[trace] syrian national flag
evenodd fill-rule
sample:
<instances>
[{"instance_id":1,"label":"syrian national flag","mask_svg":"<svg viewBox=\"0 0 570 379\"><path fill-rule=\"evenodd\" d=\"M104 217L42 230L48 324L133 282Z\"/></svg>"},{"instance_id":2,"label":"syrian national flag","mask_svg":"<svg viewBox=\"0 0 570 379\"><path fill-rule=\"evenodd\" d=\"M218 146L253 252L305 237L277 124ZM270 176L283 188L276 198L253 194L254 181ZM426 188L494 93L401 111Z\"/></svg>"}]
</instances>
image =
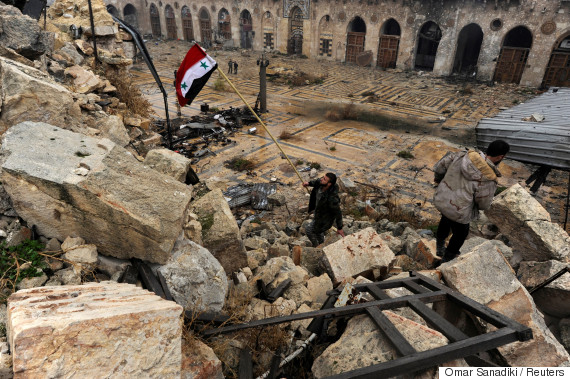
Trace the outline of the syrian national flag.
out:
<instances>
[{"instance_id":1,"label":"syrian national flag","mask_svg":"<svg viewBox=\"0 0 570 379\"><path fill-rule=\"evenodd\" d=\"M198 44L194 44L187 53L178 70L176 77L176 92L180 106L184 106L191 103L201 90L217 67L216 61L211 58Z\"/></svg>"}]
</instances>

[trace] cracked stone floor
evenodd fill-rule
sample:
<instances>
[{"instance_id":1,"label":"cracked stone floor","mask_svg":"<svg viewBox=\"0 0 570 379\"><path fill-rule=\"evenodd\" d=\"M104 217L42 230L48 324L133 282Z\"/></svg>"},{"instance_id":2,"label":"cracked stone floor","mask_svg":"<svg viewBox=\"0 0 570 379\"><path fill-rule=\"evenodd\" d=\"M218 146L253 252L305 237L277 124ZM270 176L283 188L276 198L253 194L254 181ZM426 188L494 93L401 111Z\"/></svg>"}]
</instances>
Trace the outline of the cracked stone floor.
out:
<instances>
[{"instance_id":1,"label":"cracked stone floor","mask_svg":"<svg viewBox=\"0 0 570 379\"><path fill-rule=\"evenodd\" d=\"M380 70L349 65L268 54L270 74L277 67L286 67L324 78L323 83L296 87L268 82L268 112L263 118L271 134L277 138L286 130L291 137L279 141L292 162L317 162L322 166L319 175L330 170L343 177L381 187L399 204L412 210L422 219L436 222L439 215L431 203L434 189L432 167L446 151L475 146L475 127L479 119L491 116L534 95L533 91L511 85L493 85L438 78L425 73L396 70ZM260 131L255 135L246 134L247 127L232 137L236 144L210 147L217 155L201 159L194 168L201 179L216 177L235 182L264 182L272 178L289 185L283 187L290 204L303 204L306 196L298 178L269 136L260 125L253 125ZM178 67L190 45L182 41L149 42L147 46L167 93L170 118L176 117L176 99L173 84L173 73ZM258 53L235 51L208 51L225 73L228 59L239 61L239 75L228 75L233 83L253 107L259 87ZM549 211L554 222L564 223L568 173L554 170L535 196ZM191 105L182 109L182 116L200 115L200 105L205 103L218 108L240 107L244 104L228 85L225 91L215 91L213 86L220 74L214 73L206 86ZM141 60L131 71L133 79L152 104L156 117L165 118L163 96L146 66ZM501 164L500 186L509 186L517 182L522 185L532 172L533 167L508 159ZM243 156L256 162L255 177L233 171L224 167L224 162L236 156ZM334 107L342 109L351 104L355 112L371 122L341 120L334 123L323 116ZM409 150L415 158L406 160L396 155L401 150ZM366 97L371 93L375 95L373 103ZM301 172L303 179L308 179L309 173Z\"/></svg>"}]
</instances>

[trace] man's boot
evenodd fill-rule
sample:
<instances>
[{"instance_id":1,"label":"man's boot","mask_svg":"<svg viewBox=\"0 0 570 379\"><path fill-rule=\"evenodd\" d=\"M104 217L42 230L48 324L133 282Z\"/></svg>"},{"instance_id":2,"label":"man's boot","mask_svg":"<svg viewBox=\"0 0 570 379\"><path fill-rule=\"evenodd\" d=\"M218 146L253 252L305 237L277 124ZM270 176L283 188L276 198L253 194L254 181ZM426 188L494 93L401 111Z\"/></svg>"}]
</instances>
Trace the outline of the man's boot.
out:
<instances>
[{"instance_id":1,"label":"man's boot","mask_svg":"<svg viewBox=\"0 0 570 379\"><path fill-rule=\"evenodd\" d=\"M436 241L436 255L439 257L443 257L445 252L445 240L441 240L443 241Z\"/></svg>"},{"instance_id":2,"label":"man's boot","mask_svg":"<svg viewBox=\"0 0 570 379\"><path fill-rule=\"evenodd\" d=\"M457 257L459 254L459 252L450 252L446 247L443 256L441 260L441 263L449 262L450 261Z\"/></svg>"}]
</instances>

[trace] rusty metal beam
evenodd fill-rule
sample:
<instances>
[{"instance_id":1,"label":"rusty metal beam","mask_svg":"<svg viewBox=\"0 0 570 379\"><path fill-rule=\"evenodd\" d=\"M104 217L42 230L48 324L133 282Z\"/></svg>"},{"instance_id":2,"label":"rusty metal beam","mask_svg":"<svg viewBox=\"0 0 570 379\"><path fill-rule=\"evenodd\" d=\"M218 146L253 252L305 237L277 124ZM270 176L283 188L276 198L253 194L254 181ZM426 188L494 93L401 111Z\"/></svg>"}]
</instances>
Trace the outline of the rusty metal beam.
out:
<instances>
[{"instance_id":1,"label":"rusty metal beam","mask_svg":"<svg viewBox=\"0 0 570 379\"><path fill-rule=\"evenodd\" d=\"M364 313L368 307L377 307L380 309L390 309L399 308L405 306L410 299L416 299L429 303L444 300L446 296L446 291L441 290L423 294L411 295L393 299L380 300L364 303L356 304L338 308L326 309L285 316L274 317L242 324L229 326L216 329L210 329L203 332L203 336L207 337L213 335L229 333L248 328L255 327L272 325L305 319L330 315L334 317L349 316Z\"/></svg>"},{"instance_id":2,"label":"rusty metal beam","mask_svg":"<svg viewBox=\"0 0 570 379\"><path fill-rule=\"evenodd\" d=\"M480 352L485 351L513 342L517 341L517 332L509 328L504 328L483 335L456 342L433 349L409 355L393 360L377 364L328 377L327 379L369 379L386 378L398 375L404 373L409 373L434 367L453 360L476 354Z\"/></svg>"},{"instance_id":3,"label":"rusty metal beam","mask_svg":"<svg viewBox=\"0 0 570 379\"><path fill-rule=\"evenodd\" d=\"M532 331L529 327L521 324L503 315L498 312L479 303L455 291L448 291L447 295L449 300L459 305L464 309L470 312L497 327L507 327L515 330L520 341L526 341L533 338ZM446 290L445 286L427 277L420 274L414 273L415 276L421 279L422 284L431 287L435 290Z\"/></svg>"},{"instance_id":4,"label":"rusty metal beam","mask_svg":"<svg viewBox=\"0 0 570 379\"><path fill-rule=\"evenodd\" d=\"M413 354L417 352L416 350L397 329L391 322L386 315L385 315L376 307L366 308L368 314L380 329L386 336L390 341L396 349L400 355L404 356Z\"/></svg>"}]
</instances>

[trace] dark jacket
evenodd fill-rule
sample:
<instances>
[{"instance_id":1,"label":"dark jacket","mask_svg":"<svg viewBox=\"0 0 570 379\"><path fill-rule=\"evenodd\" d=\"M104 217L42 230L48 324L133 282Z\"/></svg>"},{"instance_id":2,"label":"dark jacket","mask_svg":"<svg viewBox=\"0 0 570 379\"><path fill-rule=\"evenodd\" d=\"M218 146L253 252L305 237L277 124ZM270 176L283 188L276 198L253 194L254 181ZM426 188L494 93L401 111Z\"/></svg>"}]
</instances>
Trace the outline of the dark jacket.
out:
<instances>
[{"instance_id":1,"label":"dark jacket","mask_svg":"<svg viewBox=\"0 0 570 379\"><path fill-rule=\"evenodd\" d=\"M340 231L343 227L342 214L340 207L340 199L338 195L339 189L337 183L326 191L322 193L318 203L316 201L318 189L321 187L320 180L318 179L309 182L309 186L313 187L310 196L308 213L315 211L315 223L314 225L315 231L323 232L331 228L336 220L336 226Z\"/></svg>"}]
</instances>

